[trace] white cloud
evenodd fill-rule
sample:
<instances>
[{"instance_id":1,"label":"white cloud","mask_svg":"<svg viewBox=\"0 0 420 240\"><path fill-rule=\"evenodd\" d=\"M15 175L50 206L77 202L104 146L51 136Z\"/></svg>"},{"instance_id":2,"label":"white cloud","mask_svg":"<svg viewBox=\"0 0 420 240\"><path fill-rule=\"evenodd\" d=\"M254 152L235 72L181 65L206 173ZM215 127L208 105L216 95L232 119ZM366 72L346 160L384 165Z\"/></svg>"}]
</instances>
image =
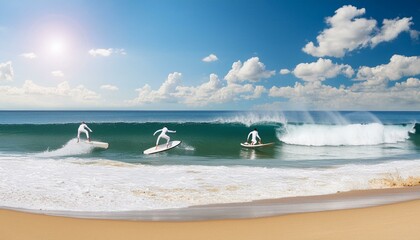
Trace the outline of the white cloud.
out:
<instances>
[{"instance_id":1,"label":"white cloud","mask_svg":"<svg viewBox=\"0 0 420 240\"><path fill-rule=\"evenodd\" d=\"M178 72L174 72L174 73L169 74L167 78L164 82L159 88L158 90L152 90L150 86L150 85L147 84L141 88L135 90L139 93L138 97L133 100L130 101L130 103L137 103L141 104L146 103L151 103L163 101L171 99L172 95L173 95L176 88L179 84L181 80L182 74Z\"/></svg>"},{"instance_id":2,"label":"white cloud","mask_svg":"<svg viewBox=\"0 0 420 240\"><path fill-rule=\"evenodd\" d=\"M100 99L100 95L86 88L82 84L72 88L69 83L65 81L51 87L43 86L37 84L30 80L26 80L21 87L4 86L0 86L0 106L3 108L28 108L28 107L41 109L48 108L63 108L71 106L80 108L80 106L86 107L87 106L97 106L98 102Z\"/></svg>"},{"instance_id":3,"label":"white cloud","mask_svg":"<svg viewBox=\"0 0 420 240\"><path fill-rule=\"evenodd\" d=\"M202 59L203 62L213 62L218 60L218 57L216 55L212 54L210 54L210 55Z\"/></svg>"},{"instance_id":4,"label":"white cloud","mask_svg":"<svg viewBox=\"0 0 420 240\"><path fill-rule=\"evenodd\" d=\"M238 101L242 99L253 99L257 98L261 95L262 91L261 90L262 86L257 86L255 87L251 84L247 84L243 85L234 83L229 83L228 81L227 85L219 89L214 95L211 99L211 102L220 103L222 103L234 101Z\"/></svg>"},{"instance_id":5,"label":"white cloud","mask_svg":"<svg viewBox=\"0 0 420 240\"><path fill-rule=\"evenodd\" d=\"M287 69L281 69L279 73L283 75L289 74L291 71Z\"/></svg>"},{"instance_id":6,"label":"white cloud","mask_svg":"<svg viewBox=\"0 0 420 240\"><path fill-rule=\"evenodd\" d=\"M345 75L347 77L352 77L354 71L351 66L342 64L335 64L329 59L318 58L317 62L307 63L301 63L297 65L293 71L293 74L298 78L300 78L306 81L321 81L325 80L329 78L333 78L341 74Z\"/></svg>"},{"instance_id":7,"label":"white cloud","mask_svg":"<svg viewBox=\"0 0 420 240\"><path fill-rule=\"evenodd\" d=\"M318 47L313 42L309 42L302 50L306 53L318 57L330 56L335 57L342 57L347 53L357 49L364 48L369 46L373 47L382 42L390 41L396 38L400 33L409 31L411 36L415 36L415 32L409 28L413 23L411 22L412 18L392 19L391 20L387 19L383 20L383 25L379 31L377 27L377 21L373 19L369 19L358 17L366 13L365 8L357 9L355 6L347 5L336 10L334 16L326 18L326 22L329 28L323 30L317 37Z\"/></svg>"},{"instance_id":8,"label":"white cloud","mask_svg":"<svg viewBox=\"0 0 420 240\"><path fill-rule=\"evenodd\" d=\"M410 57L398 55L393 55L388 64L384 64L373 67L368 67L364 66L359 68L356 79L361 81L347 87L343 86L337 87L322 84L322 80L327 76L333 76L340 72L344 74L350 73L346 76L351 77L352 69L347 71L345 66L338 65L318 60L321 64L303 65L307 69L303 69L302 72L296 71L297 67L293 72L297 77L306 78L307 82L303 83L296 82L294 86L278 87L272 87L269 91L269 96L289 99L281 104L284 109L292 109L341 110L345 109L350 110L419 110L420 102L420 80L413 77L420 74L420 58L416 56ZM388 81L394 81L402 79L404 77L410 77L405 81L396 83L394 86L388 87ZM331 75L327 74L327 69L331 70Z\"/></svg>"},{"instance_id":9,"label":"white cloud","mask_svg":"<svg viewBox=\"0 0 420 240\"><path fill-rule=\"evenodd\" d=\"M364 47L368 45L370 39L370 35L375 28L376 24L376 20L370 20L363 18L355 18L362 15L366 12L364 8L360 9L350 5L346 5L336 10L335 15L326 19L326 23L331 27L323 30L317 37L318 46L316 47L313 42L309 42L303 49L303 51L313 56L321 57L326 56L343 57L347 51L351 51L360 47Z\"/></svg>"},{"instance_id":10,"label":"white cloud","mask_svg":"<svg viewBox=\"0 0 420 240\"><path fill-rule=\"evenodd\" d=\"M185 87L181 86L177 87L177 93L175 94L179 99L180 102L193 106L202 106L207 105L213 103L223 103L232 101L236 101L242 99L254 99L260 97L265 90L262 86L255 86L255 87L251 84L247 84L243 85L235 83L226 82L226 84L221 82L216 74L211 74L210 77L209 82L204 83L196 87Z\"/></svg>"},{"instance_id":11,"label":"white cloud","mask_svg":"<svg viewBox=\"0 0 420 240\"><path fill-rule=\"evenodd\" d=\"M5 81L13 81L14 71L13 73L12 62L10 61L4 63L0 63L0 82Z\"/></svg>"},{"instance_id":12,"label":"white cloud","mask_svg":"<svg viewBox=\"0 0 420 240\"><path fill-rule=\"evenodd\" d=\"M162 84L158 90L154 90L147 84L141 88L137 89L139 93L138 97L135 99L128 102L134 104L155 103L169 101L175 103L185 104L191 106L204 106L213 103L222 103L244 99L252 99L259 98L267 90L262 86L254 86L251 84L241 84L221 81L216 74L210 74L209 81L203 83L197 86L182 86L180 83L181 74L176 72L169 75L167 80Z\"/></svg>"},{"instance_id":13,"label":"white cloud","mask_svg":"<svg viewBox=\"0 0 420 240\"><path fill-rule=\"evenodd\" d=\"M58 70L54 71L52 71L51 74L52 76L57 77L59 78L64 77L64 73L62 71Z\"/></svg>"},{"instance_id":14,"label":"white cloud","mask_svg":"<svg viewBox=\"0 0 420 240\"><path fill-rule=\"evenodd\" d=\"M420 93L419 89L420 83L419 79L411 78L404 82L398 83L394 87L384 88L372 88L367 91L361 90L355 90L353 86L349 87L340 86L338 88L322 84L321 82L306 82L303 84L296 82L293 87L272 87L269 91L269 96L274 97L281 97L289 100L282 104L283 109L289 109L338 110L419 110L420 102Z\"/></svg>"},{"instance_id":15,"label":"white cloud","mask_svg":"<svg viewBox=\"0 0 420 240\"><path fill-rule=\"evenodd\" d=\"M101 85L100 88L105 90L112 91L117 91L119 90L117 86L107 84L105 85Z\"/></svg>"},{"instance_id":16,"label":"white cloud","mask_svg":"<svg viewBox=\"0 0 420 240\"><path fill-rule=\"evenodd\" d=\"M13 87L11 86L0 86L0 97L3 96L3 97L17 95L22 95L24 92L22 88Z\"/></svg>"},{"instance_id":17,"label":"white cloud","mask_svg":"<svg viewBox=\"0 0 420 240\"><path fill-rule=\"evenodd\" d=\"M87 89L83 85L79 85L72 89L67 81L59 83L56 87L46 87L35 84L32 80L26 80L23 86L24 93L30 95L53 96L58 96L69 97L77 99L88 100L93 100L101 98L99 95L92 91Z\"/></svg>"},{"instance_id":18,"label":"white cloud","mask_svg":"<svg viewBox=\"0 0 420 240\"><path fill-rule=\"evenodd\" d=\"M417 40L419 38L420 32L416 30L410 30L410 37L413 39Z\"/></svg>"},{"instance_id":19,"label":"white cloud","mask_svg":"<svg viewBox=\"0 0 420 240\"><path fill-rule=\"evenodd\" d=\"M408 78L405 82L397 83L395 84L395 88L403 90L409 88L420 88L420 79L416 78Z\"/></svg>"},{"instance_id":20,"label":"white cloud","mask_svg":"<svg viewBox=\"0 0 420 240\"><path fill-rule=\"evenodd\" d=\"M259 85L258 86L254 86L256 87L251 91L252 95L243 95L241 96L245 99L257 99L261 97L261 95L267 91L263 86Z\"/></svg>"},{"instance_id":21,"label":"white cloud","mask_svg":"<svg viewBox=\"0 0 420 240\"><path fill-rule=\"evenodd\" d=\"M217 75L215 74L210 74L209 81L202 84L196 87L190 86L177 86L175 96L182 99L181 101L187 104L192 105L206 105L203 103L209 102L211 98L213 98L215 93L221 88L222 84Z\"/></svg>"},{"instance_id":22,"label":"white cloud","mask_svg":"<svg viewBox=\"0 0 420 240\"><path fill-rule=\"evenodd\" d=\"M112 49L110 48L108 49L93 49L89 50L89 54L95 57L98 56L102 56L106 57L111 55L112 53Z\"/></svg>"},{"instance_id":23,"label":"white cloud","mask_svg":"<svg viewBox=\"0 0 420 240\"><path fill-rule=\"evenodd\" d=\"M24 53L19 56L21 56L25 58L31 59L35 59L37 56L35 53L31 52L27 53Z\"/></svg>"},{"instance_id":24,"label":"white cloud","mask_svg":"<svg viewBox=\"0 0 420 240\"><path fill-rule=\"evenodd\" d=\"M383 20L383 25L380 32L375 36L371 38L371 46L374 47L378 44L382 42L385 42L390 41L396 38L400 33L404 32L408 32L410 29L410 25L414 24L411 22L412 18L411 17L409 18L404 18L400 19L398 18L390 20L386 19Z\"/></svg>"},{"instance_id":25,"label":"white cloud","mask_svg":"<svg viewBox=\"0 0 420 240\"><path fill-rule=\"evenodd\" d=\"M258 57L254 57L249 59L243 63L239 61L233 63L232 68L224 78L226 80L229 82L236 82L247 81L247 80L256 82L264 78L268 78L275 75L275 71L269 71L265 69L265 65L261 62L260 62Z\"/></svg>"},{"instance_id":26,"label":"white cloud","mask_svg":"<svg viewBox=\"0 0 420 240\"><path fill-rule=\"evenodd\" d=\"M391 58L389 63L381 65L375 67L371 67L363 66L359 68L357 75L356 80L367 80L371 84L384 82L390 80L398 80L406 76L414 76L420 74L420 58L417 56L408 57L400 55L393 55Z\"/></svg>"},{"instance_id":27,"label":"white cloud","mask_svg":"<svg viewBox=\"0 0 420 240\"><path fill-rule=\"evenodd\" d=\"M96 57L97 56L107 57L112 55L113 54L117 54L126 55L126 53L124 49L117 49L110 48L106 49L92 49L87 52L92 56Z\"/></svg>"}]
</instances>

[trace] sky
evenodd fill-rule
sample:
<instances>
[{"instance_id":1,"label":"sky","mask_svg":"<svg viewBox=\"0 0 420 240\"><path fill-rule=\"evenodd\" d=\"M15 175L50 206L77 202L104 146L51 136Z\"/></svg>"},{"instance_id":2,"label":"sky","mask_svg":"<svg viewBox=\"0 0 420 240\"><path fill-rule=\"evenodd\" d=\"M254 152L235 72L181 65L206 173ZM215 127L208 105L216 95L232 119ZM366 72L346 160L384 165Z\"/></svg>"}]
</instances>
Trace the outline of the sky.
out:
<instances>
[{"instance_id":1,"label":"sky","mask_svg":"<svg viewBox=\"0 0 420 240\"><path fill-rule=\"evenodd\" d=\"M0 0L0 110L265 110L270 111L301 110L420 111L420 2L416 0L384 1L352 1L326 0L322 1L238 0L137 0L74 0L70 1L48 0Z\"/></svg>"}]
</instances>

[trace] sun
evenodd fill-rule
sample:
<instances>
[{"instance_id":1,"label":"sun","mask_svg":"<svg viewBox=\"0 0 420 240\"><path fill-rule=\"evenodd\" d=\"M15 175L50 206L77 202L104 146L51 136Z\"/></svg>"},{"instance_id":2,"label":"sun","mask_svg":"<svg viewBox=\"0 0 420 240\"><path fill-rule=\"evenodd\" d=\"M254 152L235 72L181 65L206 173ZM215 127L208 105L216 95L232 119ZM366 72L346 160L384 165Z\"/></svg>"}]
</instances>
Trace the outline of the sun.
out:
<instances>
[{"instance_id":1,"label":"sun","mask_svg":"<svg viewBox=\"0 0 420 240\"><path fill-rule=\"evenodd\" d=\"M65 54L66 48L66 43L64 39L57 37L53 38L51 38L48 44L49 51L52 55L57 56L61 56Z\"/></svg>"}]
</instances>

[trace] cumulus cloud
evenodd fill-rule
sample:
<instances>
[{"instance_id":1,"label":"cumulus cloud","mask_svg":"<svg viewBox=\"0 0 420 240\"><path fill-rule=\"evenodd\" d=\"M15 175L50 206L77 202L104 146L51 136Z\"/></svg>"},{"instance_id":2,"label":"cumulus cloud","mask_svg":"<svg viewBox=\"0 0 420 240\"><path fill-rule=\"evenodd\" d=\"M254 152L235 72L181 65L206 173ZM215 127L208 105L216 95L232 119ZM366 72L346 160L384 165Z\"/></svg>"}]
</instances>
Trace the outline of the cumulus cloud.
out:
<instances>
[{"instance_id":1,"label":"cumulus cloud","mask_svg":"<svg viewBox=\"0 0 420 240\"><path fill-rule=\"evenodd\" d=\"M416 30L410 30L410 37L415 40L418 40L420 32Z\"/></svg>"},{"instance_id":2,"label":"cumulus cloud","mask_svg":"<svg viewBox=\"0 0 420 240\"><path fill-rule=\"evenodd\" d=\"M252 95L243 95L242 97L245 99L257 99L261 97L261 95L267 91L263 86L259 85L252 88L254 89L251 91Z\"/></svg>"},{"instance_id":3,"label":"cumulus cloud","mask_svg":"<svg viewBox=\"0 0 420 240\"><path fill-rule=\"evenodd\" d=\"M294 86L280 87L272 87L269 91L269 96L274 97L279 97L289 99L282 104L282 109L304 109L323 110L327 109L332 110L341 110L345 109L350 110L418 110L420 105L420 94L419 87L420 83L418 79L411 78L404 82L398 83L393 87L385 88L376 88L373 92L372 88L368 91L353 90L355 88L342 86L336 87L325 85L318 81L314 82L306 82L303 84L296 82Z\"/></svg>"},{"instance_id":4,"label":"cumulus cloud","mask_svg":"<svg viewBox=\"0 0 420 240\"><path fill-rule=\"evenodd\" d=\"M62 78L60 77L64 77L64 73L62 71L58 70L54 71L52 71L51 74L52 76Z\"/></svg>"},{"instance_id":5,"label":"cumulus cloud","mask_svg":"<svg viewBox=\"0 0 420 240\"><path fill-rule=\"evenodd\" d=\"M287 69L281 69L279 73L283 75L289 74L291 71Z\"/></svg>"},{"instance_id":6,"label":"cumulus cloud","mask_svg":"<svg viewBox=\"0 0 420 240\"><path fill-rule=\"evenodd\" d=\"M44 86L37 84L31 80L26 80L21 87L5 86L0 86L0 105L4 108L17 107L17 108L21 107L28 108L26 107L43 108L59 108L71 106L87 106L87 104L97 104L100 99L100 95L88 89L82 85L79 85L75 87L71 87L69 83L65 81L60 83L55 86Z\"/></svg>"},{"instance_id":7,"label":"cumulus cloud","mask_svg":"<svg viewBox=\"0 0 420 240\"><path fill-rule=\"evenodd\" d=\"M136 90L139 94L136 99L129 101L130 103L135 104L153 103L169 101L176 103L180 103L192 106L204 106L213 103L222 103L244 99L252 99L259 98L267 90L262 86L254 86L251 84L242 84L220 80L216 74L210 74L208 81L196 86L184 86L180 84L181 73L176 72L169 75L166 81L165 80L158 90L153 90L148 84Z\"/></svg>"},{"instance_id":8,"label":"cumulus cloud","mask_svg":"<svg viewBox=\"0 0 420 240\"><path fill-rule=\"evenodd\" d=\"M23 93L31 95L40 95L49 96L47 95L56 96L71 97L76 99L91 100L99 99L101 97L94 92L86 88L82 85L79 85L74 88L71 88L69 83L66 81L60 83L55 87L47 87L36 84L30 80L26 80L23 86Z\"/></svg>"},{"instance_id":9,"label":"cumulus cloud","mask_svg":"<svg viewBox=\"0 0 420 240\"><path fill-rule=\"evenodd\" d=\"M98 48L100 49L92 49L87 52L92 56L96 57L97 56L107 57L112 55L113 54L127 55L124 49L113 49L115 48L102 49Z\"/></svg>"},{"instance_id":10,"label":"cumulus cloud","mask_svg":"<svg viewBox=\"0 0 420 240\"><path fill-rule=\"evenodd\" d=\"M231 69L228 73L224 78L226 80L233 83L234 82L251 81L255 82L260 80L264 78L268 78L275 75L275 71L269 71L265 69L265 65L261 62L260 62L258 57L254 57L249 59L243 63L243 65L241 61L234 62Z\"/></svg>"},{"instance_id":11,"label":"cumulus cloud","mask_svg":"<svg viewBox=\"0 0 420 240\"><path fill-rule=\"evenodd\" d=\"M213 62L218 60L218 57L216 55L212 54L211 54L208 56L203 58L202 61L205 62Z\"/></svg>"},{"instance_id":12,"label":"cumulus cloud","mask_svg":"<svg viewBox=\"0 0 420 240\"><path fill-rule=\"evenodd\" d=\"M210 99L214 97L214 93L221 88L222 84L217 75L212 73L209 78L209 81L202 84L196 87L192 86L177 86L175 96L182 98L184 103L192 105L204 105L205 102L210 101Z\"/></svg>"},{"instance_id":13,"label":"cumulus cloud","mask_svg":"<svg viewBox=\"0 0 420 240\"><path fill-rule=\"evenodd\" d=\"M385 83L390 80L393 81L401 79L403 77L410 76L414 76L420 74L420 58L417 56L408 57L400 55L393 55L390 60L388 64L379 65L374 67L370 67L364 66L360 67L357 73L356 80L367 80L366 84L374 85L380 83Z\"/></svg>"},{"instance_id":14,"label":"cumulus cloud","mask_svg":"<svg viewBox=\"0 0 420 240\"><path fill-rule=\"evenodd\" d=\"M139 93L138 97L131 101L129 102L133 103L137 103L141 104L146 103L151 103L164 101L170 99L174 94L174 92L176 88L179 84L181 80L182 74L178 72L174 72L174 73L169 74L167 78L159 88L158 90L152 90L150 85L146 84L141 88L135 89Z\"/></svg>"},{"instance_id":15,"label":"cumulus cloud","mask_svg":"<svg viewBox=\"0 0 420 240\"><path fill-rule=\"evenodd\" d=\"M405 81L400 83L396 83L395 86L396 89L400 89L403 90L409 88L418 88L420 91L420 79L416 78L409 78Z\"/></svg>"},{"instance_id":16,"label":"cumulus cloud","mask_svg":"<svg viewBox=\"0 0 420 240\"><path fill-rule=\"evenodd\" d=\"M265 88L261 86L254 86L251 84L245 84L245 85L234 83L229 83L228 81L227 85L221 88L217 91L215 92L213 97L212 97L210 102L204 102L204 105L214 102L215 103L222 103L234 101L238 101L242 99L255 99L261 96L261 95L265 90Z\"/></svg>"},{"instance_id":17,"label":"cumulus cloud","mask_svg":"<svg viewBox=\"0 0 420 240\"><path fill-rule=\"evenodd\" d=\"M21 56L28 59L35 59L37 56L35 53L31 52L27 53L24 53L19 56Z\"/></svg>"},{"instance_id":18,"label":"cumulus cloud","mask_svg":"<svg viewBox=\"0 0 420 240\"><path fill-rule=\"evenodd\" d=\"M14 71L13 73L12 62L10 61L4 63L0 63L0 82L7 81L13 81Z\"/></svg>"},{"instance_id":19,"label":"cumulus cloud","mask_svg":"<svg viewBox=\"0 0 420 240\"><path fill-rule=\"evenodd\" d=\"M225 84L218 84L218 87L213 88L212 90L204 94L200 89L202 86L190 88L190 95L186 95L180 91L178 96L181 97L180 101L189 105L196 106L202 106L207 105L213 103L224 103L234 101L238 101L244 99L246 100L259 98L266 90L263 86L254 86L251 84L242 84L226 82Z\"/></svg>"},{"instance_id":20,"label":"cumulus cloud","mask_svg":"<svg viewBox=\"0 0 420 240\"><path fill-rule=\"evenodd\" d=\"M311 40L302 50L306 53L318 57L330 56L335 57L342 57L347 53L357 49L364 48L369 46L373 47L382 42L390 41L396 38L400 33L409 31L411 36L413 37L412 29L409 28L412 24L412 18L393 19L389 20L387 19L383 20L383 25L380 30L378 30L377 21L373 19L368 19L360 17L365 14L366 10L364 8L358 9L355 6L347 5L336 10L334 16L326 18L326 22L329 28L323 30L317 37L318 47Z\"/></svg>"},{"instance_id":21,"label":"cumulus cloud","mask_svg":"<svg viewBox=\"0 0 420 240\"><path fill-rule=\"evenodd\" d=\"M349 78L353 76L354 71L351 66L342 64L335 64L329 59L318 58L317 62L307 63L301 63L297 65L293 71L293 74L298 78L300 78L306 81L323 81L329 78L333 78L341 74L342 74Z\"/></svg>"},{"instance_id":22,"label":"cumulus cloud","mask_svg":"<svg viewBox=\"0 0 420 240\"><path fill-rule=\"evenodd\" d=\"M420 60L418 56L409 57L398 55L393 55L388 63L372 67L363 66L359 68L356 77L357 82L350 86L343 86L335 87L323 84L322 79L317 74L311 75L313 73L304 75L306 77L310 76L311 80L303 83L296 82L294 86L278 87L275 86L270 89L268 95L275 98L279 97L289 100L282 103L282 107L291 109L302 108L322 110L324 109L339 110L345 109L350 110L418 110L420 105L420 80L414 77L420 74ZM395 81L403 79L405 77L410 77L404 81L398 82L393 86L388 85L388 81ZM333 69L341 66L339 65L325 64L325 62L320 62L328 66L325 69ZM310 69L323 69L325 68L312 66ZM334 76L338 71L337 69L332 71ZM323 70L319 70L320 73L327 72ZM320 76L325 76L329 74L320 74ZM296 69L292 72L296 75Z\"/></svg>"},{"instance_id":23,"label":"cumulus cloud","mask_svg":"<svg viewBox=\"0 0 420 240\"><path fill-rule=\"evenodd\" d=\"M106 90L111 91L115 91L119 90L117 86L107 84L105 85L101 85L100 88Z\"/></svg>"},{"instance_id":24,"label":"cumulus cloud","mask_svg":"<svg viewBox=\"0 0 420 240\"><path fill-rule=\"evenodd\" d=\"M375 28L377 20L361 18L355 18L364 14L365 14L365 8L359 9L350 5L346 5L336 10L335 15L326 19L326 23L331 27L323 30L317 37L318 46L315 46L313 42L309 42L303 49L303 51L313 56L321 57L326 56L343 57L347 51L351 51L357 48L367 46L370 39L370 35Z\"/></svg>"},{"instance_id":25,"label":"cumulus cloud","mask_svg":"<svg viewBox=\"0 0 420 240\"><path fill-rule=\"evenodd\" d=\"M386 19L383 20L383 26L381 27L381 31L370 40L371 42L371 46L374 47L378 44L382 42L385 42L390 41L396 38L400 33L404 32L408 32L410 30L410 26L414 23L411 22L412 18L405 18L407 17L400 19L398 18L390 20Z\"/></svg>"}]
</instances>

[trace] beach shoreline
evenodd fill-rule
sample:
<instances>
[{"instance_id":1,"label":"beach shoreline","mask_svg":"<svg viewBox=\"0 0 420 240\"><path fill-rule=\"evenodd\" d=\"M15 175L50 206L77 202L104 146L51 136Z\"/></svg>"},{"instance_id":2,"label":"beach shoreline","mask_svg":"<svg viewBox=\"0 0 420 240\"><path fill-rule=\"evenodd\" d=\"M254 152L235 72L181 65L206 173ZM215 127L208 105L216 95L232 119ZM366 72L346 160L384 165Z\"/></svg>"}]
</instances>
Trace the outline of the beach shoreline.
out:
<instances>
[{"instance_id":1,"label":"beach shoreline","mask_svg":"<svg viewBox=\"0 0 420 240\"><path fill-rule=\"evenodd\" d=\"M155 210L131 211L107 211L109 212L65 211L27 209L4 207L0 207L1 209L53 216L91 219L114 220L155 221L196 221L255 218L278 216L290 214L338 210L362 208L397 203L420 199L420 186L413 186L409 187L387 188L378 189L358 190L321 195L288 197L284 198L258 200L247 202L226 203L203 205L197 205L184 208L159 209Z\"/></svg>"},{"instance_id":2,"label":"beach shoreline","mask_svg":"<svg viewBox=\"0 0 420 240\"><path fill-rule=\"evenodd\" d=\"M17 239L128 239L259 239L277 239L281 238L290 239L418 239L420 232L418 226L420 222L420 197L412 199L400 201L394 198L395 202L355 208L284 214L262 217L251 217L235 219L218 219L175 221L152 221L129 219L91 219L63 216L53 216L42 213L25 212L7 209L0 209L0 224L3 228L0 232L0 239L12 240ZM225 209L230 208L242 211L237 206L244 205L249 208L253 206L271 206L273 201L277 204L285 204L292 201L308 204L315 199L317 203L326 202L333 205L337 202L333 199L348 199L352 201L359 199L381 198L387 195L405 195L412 192L419 193L420 187L416 187L355 191L328 195L279 199L262 200L249 203L221 204ZM222 206L216 205L209 205L210 212ZM203 206L189 208L191 209L204 207Z\"/></svg>"}]
</instances>

